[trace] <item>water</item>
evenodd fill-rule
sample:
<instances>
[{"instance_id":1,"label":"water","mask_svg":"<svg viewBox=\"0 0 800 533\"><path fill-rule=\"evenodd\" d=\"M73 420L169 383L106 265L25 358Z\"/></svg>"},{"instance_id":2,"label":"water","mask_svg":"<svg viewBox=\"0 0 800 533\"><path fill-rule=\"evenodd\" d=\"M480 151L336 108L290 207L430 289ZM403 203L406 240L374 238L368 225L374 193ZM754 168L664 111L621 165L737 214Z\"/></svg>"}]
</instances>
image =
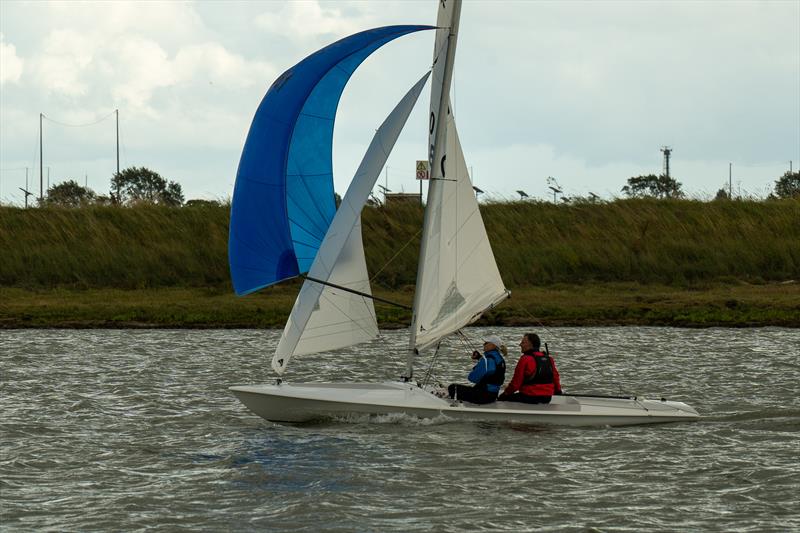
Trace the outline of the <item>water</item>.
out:
<instances>
[{"instance_id":1,"label":"water","mask_svg":"<svg viewBox=\"0 0 800 533\"><path fill-rule=\"evenodd\" d=\"M0 529L11 531L173 530L378 531L536 530L569 531L800 531L800 330L781 329L555 328L547 332L567 392L632 393L687 401L705 416L700 422L634 427L577 429L424 421L406 417L357 418L296 426L272 424L252 415L226 390L229 385L271 380L263 353L277 343L278 331L0 331L1 386L0 393ZM352 354L296 358L289 367L290 380L380 380L401 374L405 331L395 331ZM436 375L442 382L463 381L471 362L455 341L440 358ZM523 330L508 327L498 332L513 347Z\"/></svg>"}]
</instances>

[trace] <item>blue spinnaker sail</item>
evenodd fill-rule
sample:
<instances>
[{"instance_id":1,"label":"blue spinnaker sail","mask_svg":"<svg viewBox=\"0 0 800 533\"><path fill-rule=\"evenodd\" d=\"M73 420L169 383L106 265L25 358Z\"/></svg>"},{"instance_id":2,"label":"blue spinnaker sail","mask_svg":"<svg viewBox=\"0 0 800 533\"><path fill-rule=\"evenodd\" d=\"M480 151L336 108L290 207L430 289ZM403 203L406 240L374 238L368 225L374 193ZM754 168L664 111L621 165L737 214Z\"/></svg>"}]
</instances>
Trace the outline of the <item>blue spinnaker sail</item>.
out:
<instances>
[{"instance_id":1,"label":"blue spinnaker sail","mask_svg":"<svg viewBox=\"0 0 800 533\"><path fill-rule=\"evenodd\" d=\"M434 27L417 25L402 25L372 29L349 36L316 52L285 72L273 83L256 111L240 160L232 202L229 241L229 260L233 285L237 294L243 295L308 271L335 213L332 167L332 140L336 110L345 85L356 68L376 49L397 37Z\"/></svg>"}]
</instances>

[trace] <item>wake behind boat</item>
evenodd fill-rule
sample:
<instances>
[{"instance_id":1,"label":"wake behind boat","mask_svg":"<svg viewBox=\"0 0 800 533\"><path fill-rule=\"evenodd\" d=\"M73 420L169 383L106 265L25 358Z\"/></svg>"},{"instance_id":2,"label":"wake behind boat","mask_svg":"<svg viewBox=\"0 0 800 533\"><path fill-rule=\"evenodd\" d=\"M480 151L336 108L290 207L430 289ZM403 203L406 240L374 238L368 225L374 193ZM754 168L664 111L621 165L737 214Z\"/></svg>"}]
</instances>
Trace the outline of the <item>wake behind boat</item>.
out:
<instances>
[{"instance_id":1,"label":"wake behind boat","mask_svg":"<svg viewBox=\"0 0 800 533\"><path fill-rule=\"evenodd\" d=\"M482 220L449 100L461 5L460 0L439 0L436 26L391 26L360 32L323 48L285 72L273 83L257 110L242 153L232 202L228 259L234 288L240 296L297 276L305 279L272 360L272 369L282 377L292 357L350 347L379 336L361 236L361 213L398 137L428 78L432 79L428 138L429 180L408 348L405 352L405 374L401 382L373 384L355 383L310 383L239 386L230 389L250 409L267 420L295 422L354 414L404 414L427 418L443 416L459 420L498 421L566 425L623 425L698 419L698 413L685 403L634 398L568 395L554 396L550 404L534 405L503 401L481 406L442 398L413 380L413 360L422 352L438 353L441 340L472 323L508 297ZM432 68L411 88L377 130L338 209L334 202L332 171L332 137L337 105L348 79L361 62L383 44L409 33L436 29Z\"/></svg>"}]
</instances>

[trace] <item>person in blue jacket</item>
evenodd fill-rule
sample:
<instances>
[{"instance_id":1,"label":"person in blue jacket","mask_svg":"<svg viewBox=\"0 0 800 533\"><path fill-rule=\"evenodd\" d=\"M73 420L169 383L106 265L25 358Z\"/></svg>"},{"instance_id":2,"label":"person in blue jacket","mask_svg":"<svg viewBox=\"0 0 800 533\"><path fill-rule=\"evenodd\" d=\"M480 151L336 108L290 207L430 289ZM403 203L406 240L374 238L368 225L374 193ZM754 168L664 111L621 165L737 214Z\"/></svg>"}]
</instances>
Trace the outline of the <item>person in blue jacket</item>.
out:
<instances>
[{"instance_id":1,"label":"person in blue jacket","mask_svg":"<svg viewBox=\"0 0 800 533\"><path fill-rule=\"evenodd\" d=\"M500 389L505 379L506 362L500 352L503 343L498 336L486 336L484 340L483 348L484 352L482 356L477 350L472 353L472 357L476 362L467 379L476 385L470 386L458 384L451 384L448 388L449 398L477 404L486 404L496 401Z\"/></svg>"}]
</instances>

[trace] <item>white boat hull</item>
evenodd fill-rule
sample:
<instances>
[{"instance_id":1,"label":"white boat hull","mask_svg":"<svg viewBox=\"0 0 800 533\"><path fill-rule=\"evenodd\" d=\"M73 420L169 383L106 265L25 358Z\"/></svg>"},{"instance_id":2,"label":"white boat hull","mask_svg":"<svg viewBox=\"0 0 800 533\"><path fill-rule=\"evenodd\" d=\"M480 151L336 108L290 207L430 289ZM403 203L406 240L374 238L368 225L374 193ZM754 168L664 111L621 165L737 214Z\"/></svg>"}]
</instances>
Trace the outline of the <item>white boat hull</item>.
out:
<instances>
[{"instance_id":1,"label":"white boat hull","mask_svg":"<svg viewBox=\"0 0 800 533\"><path fill-rule=\"evenodd\" d=\"M356 383L315 383L237 386L229 388L243 404L256 414L267 420L275 422L306 422L314 420L361 415L403 414L423 418L446 417L455 420L522 423L536 425L591 426L614 426L698 420L700 415L693 408L681 402L635 398L611 398L591 396L554 396L550 404L535 405L512 402L495 402L486 406L440 398L414 384L398 382L387 382L378 384Z\"/></svg>"}]
</instances>

